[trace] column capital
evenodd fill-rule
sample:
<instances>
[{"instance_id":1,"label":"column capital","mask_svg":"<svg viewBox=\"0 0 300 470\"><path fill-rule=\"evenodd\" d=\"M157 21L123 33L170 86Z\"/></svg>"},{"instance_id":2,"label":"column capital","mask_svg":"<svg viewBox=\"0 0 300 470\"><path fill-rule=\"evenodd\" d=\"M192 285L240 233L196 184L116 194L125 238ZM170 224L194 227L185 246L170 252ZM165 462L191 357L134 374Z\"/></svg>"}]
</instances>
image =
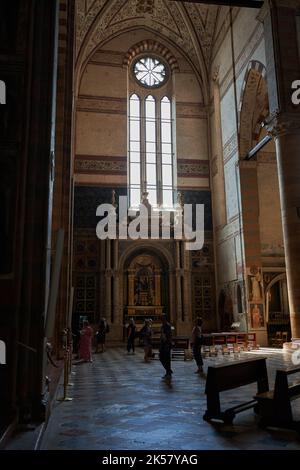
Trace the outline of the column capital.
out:
<instances>
[{"instance_id":1,"label":"column capital","mask_svg":"<svg viewBox=\"0 0 300 470\"><path fill-rule=\"evenodd\" d=\"M265 122L265 126L269 134L273 137L278 137L283 135L292 134L300 134L300 115L295 113L281 112L275 112L269 116Z\"/></svg>"}]
</instances>

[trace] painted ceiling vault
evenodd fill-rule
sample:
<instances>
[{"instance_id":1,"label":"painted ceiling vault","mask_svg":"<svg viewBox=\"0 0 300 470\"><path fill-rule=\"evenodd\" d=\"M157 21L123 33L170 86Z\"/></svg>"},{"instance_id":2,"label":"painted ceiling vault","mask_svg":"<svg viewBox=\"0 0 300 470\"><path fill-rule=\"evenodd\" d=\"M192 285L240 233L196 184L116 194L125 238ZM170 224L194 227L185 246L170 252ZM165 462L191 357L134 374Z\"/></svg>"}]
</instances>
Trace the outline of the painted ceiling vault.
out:
<instances>
[{"instance_id":1,"label":"painted ceiling vault","mask_svg":"<svg viewBox=\"0 0 300 470\"><path fill-rule=\"evenodd\" d=\"M110 38L123 31L130 30L136 27L145 27L151 30L181 49L199 71L203 81L207 81L216 22L220 7L216 6L190 3L179 3L167 0L76 0L77 13L76 24L76 44L77 68L81 68L93 52Z\"/></svg>"}]
</instances>

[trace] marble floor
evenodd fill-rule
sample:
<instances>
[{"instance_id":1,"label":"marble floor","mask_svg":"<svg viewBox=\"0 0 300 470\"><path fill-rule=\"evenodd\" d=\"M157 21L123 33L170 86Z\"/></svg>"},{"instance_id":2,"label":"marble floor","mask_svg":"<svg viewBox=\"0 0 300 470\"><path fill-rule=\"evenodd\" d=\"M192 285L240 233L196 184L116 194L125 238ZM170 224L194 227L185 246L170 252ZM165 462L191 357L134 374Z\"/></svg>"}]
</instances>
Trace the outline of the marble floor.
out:
<instances>
[{"instance_id":1,"label":"marble floor","mask_svg":"<svg viewBox=\"0 0 300 470\"><path fill-rule=\"evenodd\" d=\"M174 360L172 366L174 373L171 386L162 380L163 370L159 360L155 359L148 364L144 363L142 350L138 350L135 355L127 355L123 349L115 348L94 356L93 363L74 364L71 379L73 385L67 390L73 401L56 401L46 430L41 443L41 449L54 450L160 450L225 450L229 449L270 450L300 449L300 435L292 431L276 430L262 430L257 426L256 417L251 409L237 415L232 426L221 423L211 424L204 421L202 417L206 408L205 379L194 373L195 365L193 361ZM267 362L270 386L273 387L276 368L283 365L291 367L291 355L280 350L263 349L241 354L240 359L244 354L268 356ZM221 393L222 408L227 408L239 402L249 401L256 392L256 384ZM233 360L229 358L205 358L205 368L216 361ZM296 415L300 418L300 400L294 402ZM62 386L58 390L58 399L62 392Z\"/></svg>"}]
</instances>

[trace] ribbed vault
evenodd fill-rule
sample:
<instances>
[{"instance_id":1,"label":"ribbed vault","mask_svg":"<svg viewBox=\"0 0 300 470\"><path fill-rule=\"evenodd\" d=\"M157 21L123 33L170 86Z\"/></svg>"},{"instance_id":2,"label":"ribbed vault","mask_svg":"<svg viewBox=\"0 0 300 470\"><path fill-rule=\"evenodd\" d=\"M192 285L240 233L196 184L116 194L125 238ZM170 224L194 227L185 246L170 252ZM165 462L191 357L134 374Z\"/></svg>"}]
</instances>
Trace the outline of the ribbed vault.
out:
<instances>
[{"instance_id":1,"label":"ribbed vault","mask_svg":"<svg viewBox=\"0 0 300 470\"><path fill-rule=\"evenodd\" d=\"M124 32L142 27L155 33L158 38L163 38L176 48L181 51L190 62L197 74L203 90L204 96L208 94L208 75L215 28L219 7L215 6L189 3L179 3L167 0L76 0L77 12L76 19L76 44L77 76L78 80L85 65L93 53L110 39Z\"/></svg>"}]
</instances>

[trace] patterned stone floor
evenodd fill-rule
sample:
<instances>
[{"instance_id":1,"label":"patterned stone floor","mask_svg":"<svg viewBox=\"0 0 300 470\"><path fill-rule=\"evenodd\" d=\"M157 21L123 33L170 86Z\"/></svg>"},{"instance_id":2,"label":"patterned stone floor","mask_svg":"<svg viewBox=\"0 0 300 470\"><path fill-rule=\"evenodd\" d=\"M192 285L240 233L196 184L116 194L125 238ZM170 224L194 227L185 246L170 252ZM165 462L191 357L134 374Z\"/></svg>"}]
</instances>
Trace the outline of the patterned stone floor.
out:
<instances>
[{"instance_id":1,"label":"patterned stone floor","mask_svg":"<svg viewBox=\"0 0 300 470\"><path fill-rule=\"evenodd\" d=\"M269 450L300 449L300 437L296 432L279 430L262 430L258 428L253 410L249 410L237 415L233 425L210 424L201 419L206 408L205 380L194 373L195 365L193 361L173 361L173 382L169 387L161 378L164 370L157 359L145 365L141 349L134 355L128 355L119 347L94 356L94 362L74 365L71 379L75 386L69 388L69 395L74 400L69 402L56 402L46 431L43 438L41 448L51 450L57 449L68 450L159 450L195 450L264 449ZM270 386L273 388L275 369L283 365L292 366L290 355L279 350L261 349L260 351L240 354L262 354L268 357L267 362ZM256 384L221 393L222 408L227 408L239 402L251 399L256 390ZM216 361L231 360L223 357L205 359L205 368ZM296 405L295 412L300 418L300 400L292 402ZM58 394L63 393L60 387Z\"/></svg>"}]
</instances>

